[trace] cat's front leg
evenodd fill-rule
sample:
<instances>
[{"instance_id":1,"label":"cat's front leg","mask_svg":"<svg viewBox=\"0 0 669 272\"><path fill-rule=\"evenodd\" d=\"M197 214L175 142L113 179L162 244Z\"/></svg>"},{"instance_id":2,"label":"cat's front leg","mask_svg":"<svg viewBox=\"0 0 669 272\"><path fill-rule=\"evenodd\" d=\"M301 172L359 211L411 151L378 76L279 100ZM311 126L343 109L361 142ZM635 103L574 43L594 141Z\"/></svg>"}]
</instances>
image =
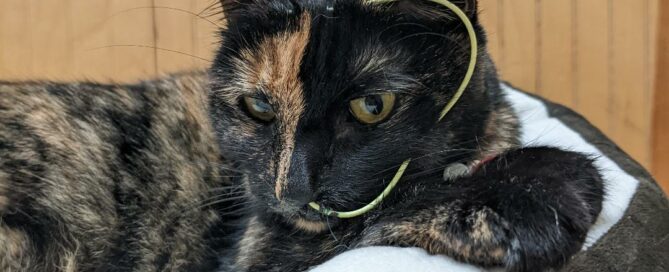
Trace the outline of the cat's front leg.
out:
<instances>
[{"instance_id":1,"label":"cat's front leg","mask_svg":"<svg viewBox=\"0 0 669 272\"><path fill-rule=\"evenodd\" d=\"M500 266L512 271L537 271L561 266L581 248L589 228L595 221L601 209L603 186L601 178L591 159L582 154L551 148L536 147L513 150L500 155L481 166L470 176L460 178L445 185L432 186L418 185L413 200L394 208L390 214L379 218L378 222L366 230L362 245L392 245L421 247L434 254L444 254L463 261L489 267Z\"/></svg>"}]
</instances>

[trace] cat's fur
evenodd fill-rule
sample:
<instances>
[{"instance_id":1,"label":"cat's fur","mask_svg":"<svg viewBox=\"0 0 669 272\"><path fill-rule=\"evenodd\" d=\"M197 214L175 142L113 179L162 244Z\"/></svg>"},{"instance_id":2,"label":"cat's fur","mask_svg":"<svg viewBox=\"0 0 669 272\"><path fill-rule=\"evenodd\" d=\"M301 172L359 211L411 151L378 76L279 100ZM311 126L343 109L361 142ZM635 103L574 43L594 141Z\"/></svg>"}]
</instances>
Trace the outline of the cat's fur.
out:
<instances>
[{"instance_id":1,"label":"cat's fur","mask_svg":"<svg viewBox=\"0 0 669 272\"><path fill-rule=\"evenodd\" d=\"M213 188L224 186L227 180L220 177L218 153L207 116L206 76L202 73L180 75L134 85L104 85L89 83L68 84L50 83L0 83L0 271L188 271L210 265L217 252L206 241L221 218L211 205Z\"/></svg>"},{"instance_id":2,"label":"cat's fur","mask_svg":"<svg viewBox=\"0 0 669 272\"><path fill-rule=\"evenodd\" d=\"M436 122L439 113L460 83L468 58L468 44L461 24L444 8L425 2L404 0L379 6L362 0L223 0L228 24L222 35L222 45L208 77L203 74L181 75L134 85L31 83L0 83L0 271L190 271L209 267L236 222L241 224L239 240L222 254L223 271L300 271L320 263L349 248L371 245L415 246L477 264L528 271L559 266L581 247L586 231L600 210L602 191L600 177L589 159L583 155L547 148L517 149L517 121L500 92L495 69L485 50L485 36L476 18L476 0L456 1L473 20L481 43L477 72L463 97L442 122ZM405 177L381 207L357 219L324 219L304 205L311 200L342 211L357 208L375 197L405 158L414 158ZM397 91L398 105L387 121L374 126L360 125L348 113L349 99L380 91ZM273 124L255 121L242 108L241 99L245 94L267 98L278 114ZM454 181L442 181L441 172L447 164L480 159L496 155L471 175ZM219 148L232 168L222 166ZM229 181L224 176L242 174Z\"/></svg>"},{"instance_id":3,"label":"cat's fur","mask_svg":"<svg viewBox=\"0 0 669 272\"><path fill-rule=\"evenodd\" d=\"M222 151L246 177L237 181L247 187L251 210L245 218L246 227L236 248L224 256L223 271L302 271L350 248L373 245L418 246L436 254L445 254L460 260L485 266L502 266L514 271L534 271L562 265L581 247L588 229L594 222L601 208L602 192L601 178L589 158L580 154L548 148L517 148L517 120L502 96L494 66L486 51L484 33L477 19L476 1L454 1L470 16L480 41L479 58L475 74L464 95L443 121L438 122L439 113L462 81L469 58L469 42L462 22L442 6L426 1L400 1L382 4L359 0L313 1L223 0L229 25L223 32L223 43L213 67L210 100L211 117ZM399 96L396 108L387 120L375 125L365 125L356 121L349 111L349 100L379 92L394 92ZM402 161L413 158L405 177L380 207L360 217L349 219L324 218L306 205L314 200L327 208L346 211L364 206L381 192ZM276 119L270 123L256 120L245 110L241 102L244 96L261 97L276 111ZM471 175L452 181L442 181L442 170L452 162L466 163L487 158L496 155Z\"/></svg>"}]
</instances>

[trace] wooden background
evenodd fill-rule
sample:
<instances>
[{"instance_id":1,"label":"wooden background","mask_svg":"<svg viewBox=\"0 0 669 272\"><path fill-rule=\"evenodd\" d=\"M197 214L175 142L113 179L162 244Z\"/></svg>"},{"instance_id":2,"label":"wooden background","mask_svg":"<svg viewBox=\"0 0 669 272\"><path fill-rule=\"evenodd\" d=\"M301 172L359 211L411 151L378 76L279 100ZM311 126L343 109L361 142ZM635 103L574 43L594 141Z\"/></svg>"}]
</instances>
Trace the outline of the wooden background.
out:
<instances>
[{"instance_id":1,"label":"wooden background","mask_svg":"<svg viewBox=\"0 0 669 272\"><path fill-rule=\"evenodd\" d=\"M656 75L669 68L669 62L658 61L659 40L661 33L668 33L669 29L660 31L660 6L669 12L668 4L657 0L480 0L482 18L490 36L489 46L504 79L515 85L571 107L584 115L642 164L652 170L659 180L669 186L667 138L660 135L669 122L667 90L658 83ZM215 31L221 22L213 9L206 9L217 2L210 0L0 0L0 79L47 79L64 80L87 79L102 81L129 81L174 71L207 66L217 42Z\"/></svg>"}]
</instances>

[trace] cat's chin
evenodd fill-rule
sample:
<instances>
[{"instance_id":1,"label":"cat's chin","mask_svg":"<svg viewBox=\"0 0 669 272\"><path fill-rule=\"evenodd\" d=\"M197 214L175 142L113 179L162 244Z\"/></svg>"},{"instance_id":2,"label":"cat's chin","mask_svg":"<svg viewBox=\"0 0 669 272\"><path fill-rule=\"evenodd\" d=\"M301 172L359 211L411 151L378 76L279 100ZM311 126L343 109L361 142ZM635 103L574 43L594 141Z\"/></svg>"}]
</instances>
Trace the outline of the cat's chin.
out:
<instances>
[{"instance_id":1,"label":"cat's chin","mask_svg":"<svg viewBox=\"0 0 669 272\"><path fill-rule=\"evenodd\" d=\"M318 212L305 205L304 207L300 208L291 207L290 209L280 205L270 206L270 210L264 210L271 220L276 220L281 222L286 226L302 231L313 234L321 233L328 230L328 222L331 226L336 220L331 219L327 220Z\"/></svg>"},{"instance_id":2,"label":"cat's chin","mask_svg":"<svg viewBox=\"0 0 669 272\"><path fill-rule=\"evenodd\" d=\"M281 212L275 214L279 220L296 229L308 233L315 234L322 233L328 230L328 224L333 225L337 220L333 218L329 220L325 219L320 213L306 206L301 209L289 213Z\"/></svg>"},{"instance_id":3,"label":"cat's chin","mask_svg":"<svg viewBox=\"0 0 669 272\"><path fill-rule=\"evenodd\" d=\"M320 221L315 221L307 219L300 217L299 217L294 220L293 221L294 226L299 229L310 233L320 233L324 232L328 229L327 224L326 222Z\"/></svg>"},{"instance_id":4,"label":"cat's chin","mask_svg":"<svg viewBox=\"0 0 669 272\"><path fill-rule=\"evenodd\" d=\"M303 231L310 233L320 233L325 232L328 228L328 222L321 214L307 206L305 206L297 212L296 216L291 216L290 223L296 228Z\"/></svg>"}]
</instances>

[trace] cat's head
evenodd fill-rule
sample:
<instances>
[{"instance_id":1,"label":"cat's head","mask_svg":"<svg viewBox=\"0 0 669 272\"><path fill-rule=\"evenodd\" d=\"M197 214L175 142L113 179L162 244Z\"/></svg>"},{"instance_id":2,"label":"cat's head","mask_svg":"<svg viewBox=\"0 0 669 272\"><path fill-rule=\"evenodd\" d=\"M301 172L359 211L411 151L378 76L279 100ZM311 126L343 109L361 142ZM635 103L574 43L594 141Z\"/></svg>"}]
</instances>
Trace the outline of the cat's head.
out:
<instances>
[{"instance_id":1,"label":"cat's head","mask_svg":"<svg viewBox=\"0 0 669 272\"><path fill-rule=\"evenodd\" d=\"M306 206L311 200L337 210L352 210L365 205L381 192L402 162L409 157L414 159L403 182L440 174L447 163L467 157L475 151L477 138L483 134L484 124L490 109L485 78L496 78L485 51L485 36L478 23L475 0L453 1L467 12L475 26L480 44L480 61L472 81L463 97L443 121L437 122L439 114L463 80L469 59L470 44L464 24L450 11L429 1L405 0L382 4L361 0L222 0L228 25L222 32L222 44L212 68L211 117L220 141L223 156L232 161L245 177L244 182L260 212L280 219L288 225L310 231L324 231L326 222Z\"/></svg>"}]
</instances>

